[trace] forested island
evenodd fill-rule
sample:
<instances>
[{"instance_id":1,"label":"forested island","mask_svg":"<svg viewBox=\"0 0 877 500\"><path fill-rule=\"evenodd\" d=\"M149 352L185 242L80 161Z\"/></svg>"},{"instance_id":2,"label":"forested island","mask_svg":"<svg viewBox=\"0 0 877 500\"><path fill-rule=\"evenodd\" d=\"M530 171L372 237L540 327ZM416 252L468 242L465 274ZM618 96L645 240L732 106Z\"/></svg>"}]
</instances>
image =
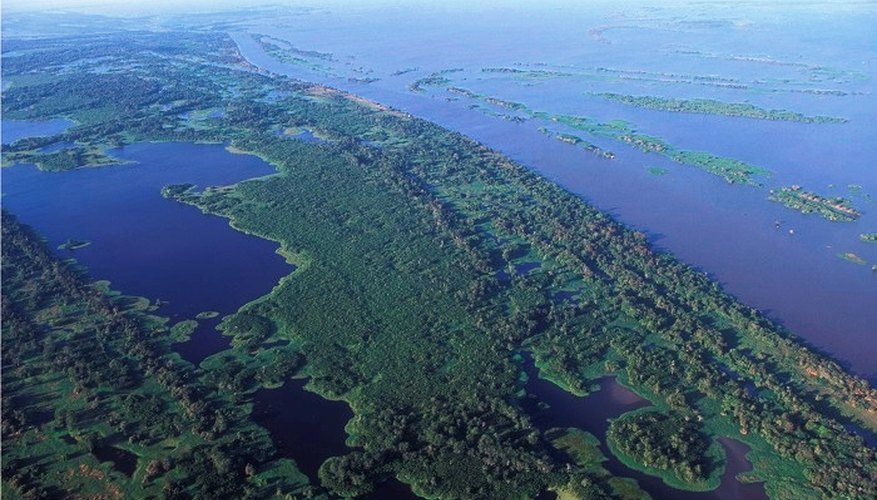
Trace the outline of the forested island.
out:
<instances>
[{"instance_id":1,"label":"forested island","mask_svg":"<svg viewBox=\"0 0 877 500\"><path fill-rule=\"evenodd\" d=\"M862 241L872 243L877 243L877 233L863 233L859 235L859 239Z\"/></svg>"},{"instance_id":2,"label":"forested island","mask_svg":"<svg viewBox=\"0 0 877 500\"><path fill-rule=\"evenodd\" d=\"M826 197L804 189L797 185L793 185L776 190L771 191L770 199L806 214L815 213L830 221L851 222L859 218L862 214L852 205L851 201L841 197Z\"/></svg>"},{"instance_id":3,"label":"forested island","mask_svg":"<svg viewBox=\"0 0 877 500\"><path fill-rule=\"evenodd\" d=\"M725 102L712 99L681 99L652 96L637 96L612 93L596 93L592 95L616 102L636 107L663 111L719 115L778 121L786 121L821 124L832 123L845 123L849 121L843 118L823 116L809 116L788 110L764 109L748 103L739 103Z\"/></svg>"},{"instance_id":4,"label":"forested island","mask_svg":"<svg viewBox=\"0 0 877 500\"><path fill-rule=\"evenodd\" d=\"M588 393L597 377L612 375L652 404L649 410L618 415L609 428L609 448L631 466L691 491L712 488L726 460L717 438L730 437L749 445L754 479L774 498L869 498L877 488L877 456L860 435L877 430L877 390L810 348L757 311L736 301L702 273L650 247L645 234L627 228L565 190L471 139L395 110L337 90L255 70L225 33L207 32L127 32L64 38L4 40L4 118L78 117L77 125L53 137L23 139L3 148L10 161L42 163L41 147L61 140L95 148L141 141L195 141L224 143L269 161L279 173L219 189L172 185L161 194L230 220L236 229L277 242L296 271L222 323L233 345L196 367L179 358L166 320L150 315L56 259L33 232L3 214L3 490L24 496L325 497L365 495L392 478L428 498L532 498L549 489L573 498L643 498L635 483L604 470L592 435L568 429L539 430L524 407L520 354L531 353L541 375L573 393ZM348 452L324 461L315 478L304 475L251 417L253 391L286 383L294 376L306 376L313 391L350 405ZM330 142L290 141L275 132L293 127L327 131ZM641 139L625 126L556 117L572 126L607 129L636 143ZM105 445L129 454L130 468L114 470L96 457ZM215 108L225 111L193 125L182 114ZM733 174L720 163L713 167L730 181L749 182L756 171ZM668 154L666 145L644 138L641 146Z\"/></svg>"},{"instance_id":5,"label":"forested island","mask_svg":"<svg viewBox=\"0 0 877 500\"><path fill-rule=\"evenodd\" d=\"M632 124L619 120L604 123L588 117L562 114L556 114L534 110L523 104L477 93L460 87L448 87L449 92L519 112L528 117L553 122L597 136L609 138L632 146L644 152L659 154L681 164L692 166L721 177L731 184L760 185L759 178L772 176L772 171L734 159L714 155L705 152L682 150L671 145L658 138L639 133ZM589 151L608 158L614 157L614 153L607 152L579 137L575 144L581 144ZM448 78L443 77L433 80L419 80L417 84L419 88L429 85L439 86L451 83ZM573 143L575 136L560 132L554 132L557 139L563 142ZM542 127L543 134L550 129Z\"/></svg>"},{"instance_id":6,"label":"forested island","mask_svg":"<svg viewBox=\"0 0 877 500\"><path fill-rule=\"evenodd\" d=\"M548 136L556 139L562 142L583 148L587 151L605 159L615 159L615 154L610 151L607 151L594 144L587 141L578 136L572 134L556 133L545 127L540 127L539 131Z\"/></svg>"}]
</instances>

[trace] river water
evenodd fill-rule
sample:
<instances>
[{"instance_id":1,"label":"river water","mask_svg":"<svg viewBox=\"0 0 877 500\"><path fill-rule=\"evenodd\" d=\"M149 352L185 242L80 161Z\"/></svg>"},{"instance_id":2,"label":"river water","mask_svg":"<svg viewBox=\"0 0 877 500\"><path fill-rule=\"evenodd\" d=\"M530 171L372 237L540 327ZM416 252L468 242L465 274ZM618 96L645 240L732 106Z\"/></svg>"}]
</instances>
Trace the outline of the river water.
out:
<instances>
[{"instance_id":1,"label":"river water","mask_svg":"<svg viewBox=\"0 0 877 500\"><path fill-rule=\"evenodd\" d=\"M412 9L390 5L339 5L240 22L232 34L246 59L270 71L341 88L419 116L479 140L554 181L627 224L647 232L656 246L709 274L742 301L761 310L818 349L828 353L859 374L877 381L877 275L868 268L877 263L877 245L860 242L859 233L877 231L877 129L877 98L874 62L877 51L869 19L874 5L853 5L833 10L814 4L790 6L753 3L747 6L631 3L623 7L601 2L585 5L557 2L509 6L489 3ZM610 162L539 133L540 120L515 123L471 109L472 100L458 99L439 86L418 95L407 88L414 80L448 68L462 70L445 75L456 85L484 94L529 104L532 109L589 116L604 121L622 118L680 148L725 155L773 170L762 188L733 186L711 175L597 136L585 138L617 154ZM808 124L643 110L605 101L590 92L714 99L848 119L843 124ZM798 183L821 194L851 198L865 214L855 223L832 223L814 215L806 216L767 200L769 189ZM303 50L317 50L335 59L318 61L322 69L277 61L254 42L252 34L269 35ZM514 78L481 71L488 67L555 69L585 74L574 78ZM748 88L706 85L710 78L732 80ZM860 266L837 257L852 251L869 263ZM669 174L656 177L647 167L665 168ZM841 91L842 95L809 93L813 90ZM362 84L363 76L379 80Z\"/></svg>"}]
</instances>

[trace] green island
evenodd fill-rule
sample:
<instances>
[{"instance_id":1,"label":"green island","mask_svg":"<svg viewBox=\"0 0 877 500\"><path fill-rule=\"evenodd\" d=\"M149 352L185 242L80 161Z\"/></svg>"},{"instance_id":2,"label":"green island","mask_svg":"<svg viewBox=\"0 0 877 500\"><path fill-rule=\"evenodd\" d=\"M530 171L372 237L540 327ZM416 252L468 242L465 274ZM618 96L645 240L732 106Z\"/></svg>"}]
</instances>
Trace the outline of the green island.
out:
<instances>
[{"instance_id":1,"label":"green island","mask_svg":"<svg viewBox=\"0 0 877 500\"><path fill-rule=\"evenodd\" d=\"M877 243L877 233L862 233L859 235L859 239L864 242L873 243Z\"/></svg>"},{"instance_id":2,"label":"green island","mask_svg":"<svg viewBox=\"0 0 877 500\"><path fill-rule=\"evenodd\" d=\"M253 34L252 38L267 54L281 62L299 66L316 73L335 77L344 77L330 65L337 62L333 54L311 50L300 49L285 41L277 38L265 35ZM347 80L354 83L371 83L380 79L374 77L358 76L348 76Z\"/></svg>"},{"instance_id":3,"label":"green island","mask_svg":"<svg viewBox=\"0 0 877 500\"><path fill-rule=\"evenodd\" d=\"M634 481L605 472L591 435L576 431L539 430L521 404L522 373L516 357L523 350L565 387L589 387L598 376L611 375L651 402L659 414L619 414L613 427L642 432L649 449L609 436L618 455L637 469L675 480L684 490L714 487L711 476L724 465L724 454L714 452L719 437L730 437L749 445L753 472L773 499L868 498L877 488L877 454L849 426L877 431L877 391L752 308L740 303L702 273L650 247L646 235L627 228L555 184L467 137L348 93L254 70L225 33L203 31L99 33L85 37L8 40L3 44L4 118L88 117L55 137L24 139L2 148L16 162L41 162L40 147L62 140L98 148L115 142L192 141L223 143L271 162L279 173L220 188L171 187L164 195L229 219L235 229L277 242L296 271L222 323L233 345L195 367L172 352L175 339L165 323L51 256L36 234L3 213L3 491L16 496L324 498L363 495L393 477L424 498L532 498L549 489L567 498L645 498ZM303 475L251 418L253 391L287 382L293 377L307 377L309 390L349 404L355 416L347 425L349 451L324 462L316 478ZM324 144L287 140L275 132L290 127L324 130L337 140ZM98 460L95 452L107 446L127 454L135 464L130 475ZM193 128L180 112L219 107L224 113ZM681 422L690 434L677 443L662 430ZM618 123L598 126L627 136L634 133ZM557 291L577 291L576 300L558 300ZM525 262L539 265L523 273L515 269Z\"/></svg>"},{"instance_id":4,"label":"green island","mask_svg":"<svg viewBox=\"0 0 877 500\"><path fill-rule=\"evenodd\" d=\"M77 250L91 245L91 241L82 240L68 239L63 243L58 246L58 250Z\"/></svg>"},{"instance_id":5,"label":"green island","mask_svg":"<svg viewBox=\"0 0 877 500\"><path fill-rule=\"evenodd\" d=\"M613 152L604 150L598 146L585 140L578 136L570 134L556 133L545 127L540 127L539 131L544 134L554 138L561 142L581 147L587 151L603 158L608 159L614 159L615 155Z\"/></svg>"},{"instance_id":6,"label":"green island","mask_svg":"<svg viewBox=\"0 0 877 500\"><path fill-rule=\"evenodd\" d=\"M572 76L572 74L566 72L554 70L525 69L502 67L491 67L487 68L482 68L480 72L490 74L509 74L521 77L526 77L539 78Z\"/></svg>"},{"instance_id":7,"label":"green island","mask_svg":"<svg viewBox=\"0 0 877 500\"><path fill-rule=\"evenodd\" d=\"M651 96L637 96L612 93L591 93L595 96L635 107L655 110L675 112L719 115L767 120L822 124L835 123L845 123L849 121L843 118L823 116L809 116L786 110L766 109L747 103L740 103L726 102L710 99L680 99Z\"/></svg>"},{"instance_id":8,"label":"green island","mask_svg":"<svg viewBox=\"0 0 877 500\"><path fill-rule=\"evenodd\" d=\"M570 65L554 65L543 62L535 63L515 63L516 68L499 67L482 68L481 72L523 81L523 82L553 78L574 78L584 82L621 83L634 81L667 86L684 85L691 85L756 93L793 93L810 95L843 97L850 94L846 91L829 88L814 88L809 86L815 83L844 83L849 80L835 80L831 78L813 78L814 74L805 79L766 79L742 80L738 78L704 74L688 74L660 71L606 67L589 67Z\"/></svg>"},{"instance_id":9,"label":"green island","mask_svg":"<svg viewBox=\"0 0 877 500\"><path fill-rule=\"evenodd\" d=\"M413 92L424 92L428 86L442 86L450 84L451 80L446 75L463 71L463 68L452 68L434 72L427 76L416 80L410 84L409 83L408 89Z\"/></svg>"},{"instance_id":10,"label":"green island","mask_svg":"<svg viewBox=\"0 0 877 500\"><path fill-rule=\"evenodd\" d=\"M759 186L758 178L769 177L773 174L769 170L730 158L722 157L703 152L682 150L668 144L660 139L637 132L631 123L618 120L605 123L586 117L572 115L556 114L532 110L526 105L476 93L460 87L449 87L449 91L455 94L517 111L524 114L528 117L550 121L597 136L609 138L632 146L644 152L659 154L679 163L697 168L721 177L731 184L739 184ZM586 149L599 155L614 155L578 138ZM575 136L564 133L556 133L555 137L560 141L570 143ZM421 87L427 85L444 85L450 82L446 77L440 81L421 83Z\"/></svg>"},{"instance_id":11,"label":"green island","mask_svg":"<svg viewBox=\"0 0 877 500\"><path fill-rule=\"evenodd\" d=\"M669 172L668 170L662 167L650 166L651 167L647 167L647 171L651 174L657 176L664 176L668 174Z\"/></svg>"},{"instance_id":12,"label":"green island","mask_svg":"<svg viewBox=\"0 0 877 500\"><path fill-rule=\"evenodd\" d=\"M705 491L718 487L721 471L716 465L723 455L719 444L704 434L694 420L676 412L666 413L649 409L645 409L628 413L612 421L607 434L607 442L611 450L621 461L629 466L660 477L669 485L680 488Z\"/></svg>"},{"instance_id":13,"label":"green island","mask_svg":"<svg viewBox=\"0 0 877 500\"><path fill-rule=\"evenodd\" d=\"M826 197L803 189L797 184L777 190L772 190L769 199L806 214L815 213L830 221L851 222L859 218L861 214L852 204L849 200L841 197Z\"/></svg>"},{"instance_id":14,"label":"green island","mask_svg":"<svg viewBox=\"0 0 877 500\"><path fill-rule=\"evenodd\" d=\"M204 311L199 313L194 317L199 320L206 319L211 319L215 318L219 316L219 313L215 311Z\"/></svg>"}]
</instances>

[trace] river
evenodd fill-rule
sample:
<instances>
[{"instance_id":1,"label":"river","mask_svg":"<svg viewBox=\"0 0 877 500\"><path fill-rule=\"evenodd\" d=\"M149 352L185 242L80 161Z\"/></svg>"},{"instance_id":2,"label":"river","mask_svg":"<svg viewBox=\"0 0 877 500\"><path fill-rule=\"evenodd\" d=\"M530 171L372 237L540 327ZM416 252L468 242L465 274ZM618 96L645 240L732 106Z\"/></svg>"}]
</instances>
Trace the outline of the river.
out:
<instances>
[{"instance_id":1,"label":"river","mask_svg":"<svg viewBox=\"0 0 877 500\"><path fill-rule=\"evenodd\" d=\"M756 307L816 348L831 355L858 374L876 382L877 275L868 268L877 262L877 246L859 241L858 234L877 230L877 172L873 167L877 149L873 124L877 118L873 45L861 44L871 29L859 7L828 11L817 6L773 7L766 4L730 10L719 7L632 4L626 8L601 3L576 6L552 2L498 8L492 5L438 6L410 9L390 5L330 6L241 23L232 34L245 58L269 71L340 88L424 118L483 142L557 183L625 223L649 234L654 245L708 274L746 304ZM457 86L527 104L533 109L590 116L605 121L622 118L678 147L728 156L773 170L762 189L730 185L717 177L597 136L585 138L617 154L611 162L539 133L540 119L517 124L470 109L471 101L449 94L441 86L411 93L408 84L434 71L460 69L446 75ZM716 99L849 119L843 124L809 124L663 112L632 108L592 96L596 92ZM798 184L828 195L852 197L865 214L855 223L832 223L813 215L804 215L767 200L769 188ZM268 34L301 50L322 51L321 69L277 61L253 40L252 34ZM580 79L512 79L481 71L487 67L556 69L596 73ZM696 75L701 83L717 77L745 83L749 89L673 83L671 75ZM837 257L852 251L870 263L863 267ZM843 95L814 95L806 92L815 89L841 90ZM648 167L664 168L669 174L656 177ZM607 79L616 68L628 72Z\"/></svg>"}]
</instances>

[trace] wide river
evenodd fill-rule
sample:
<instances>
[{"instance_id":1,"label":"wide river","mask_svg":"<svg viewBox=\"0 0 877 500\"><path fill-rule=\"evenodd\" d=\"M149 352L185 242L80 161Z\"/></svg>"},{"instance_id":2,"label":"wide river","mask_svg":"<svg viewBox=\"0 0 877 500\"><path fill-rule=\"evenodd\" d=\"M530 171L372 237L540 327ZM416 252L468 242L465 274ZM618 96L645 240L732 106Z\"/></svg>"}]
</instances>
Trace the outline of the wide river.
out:
<instances>
[{"instance_id":1,"label":"wide river","mask_svg":"<svg viewBox=\"0 0 877 500\"><path fill-rule=\"evenodd\" d=\"M858 234L877 231L877 129L877 94L874 90L876 46L867 18L872 6L827 11L816 6L686 7L656 6L624 9L607 4L573 7L550 3L536 7L434 6L417 9L365 6L295 11L265 19L256 14L236 26L232 34L246 59L272 72L327 84L387 104L477 139L555 181L625 223L650 234L655 245L710 275L744 303L755 307L857 373L877 382L877 274L869 269L877 263L877 245L859 242ZM533 109L594 117L602 121L622 119L681 148L727 156L767 168L774 174L759 188L730 185L719 178L604 138L586 137L618 155L610 162L539 133L540 119L516 123L471 108L473 102L448 93L441 85L416 93L407 87L417 79L445 69L452 85L526 104ZM715 99L848 119L843 124L811 124L664 112L633 108L593 96L595 92ZM798 183L821 194L850 197L865 214L854 223L832 223L814 215L807 216L767 200L769 189ZM323 53L309 65L280 62L254 40L253 34L274 36L274 44ZM574 78L514 78L482 70L488 68L550 68L582 75ZM860 266L837 256L851 251L868 262ZM665 168L667 175L655 175L648 167Z\"/></svg>"}]
</instances>

